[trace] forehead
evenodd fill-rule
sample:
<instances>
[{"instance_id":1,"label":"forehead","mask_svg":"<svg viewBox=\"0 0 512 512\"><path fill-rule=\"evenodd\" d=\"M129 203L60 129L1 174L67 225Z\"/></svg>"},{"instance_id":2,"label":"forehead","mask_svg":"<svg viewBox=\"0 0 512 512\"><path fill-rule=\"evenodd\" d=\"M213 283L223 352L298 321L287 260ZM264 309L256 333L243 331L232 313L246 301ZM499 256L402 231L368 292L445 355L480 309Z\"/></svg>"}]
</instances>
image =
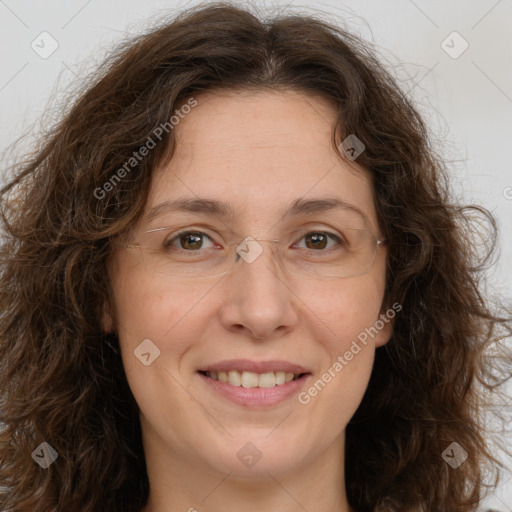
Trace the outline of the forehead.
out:
<instances>
[{"instance_id":1,"label":"forehead","mask_svg":"<svg viewBox=\"0 0 512 512\"><path fill-rule=\"evenodd\" d=\"M331 142L331 133L336 114L335 107L323 98L292 91L244 91L209 93L196 96L197 104L174 128L176 145L172 159L155 172L146 211L165 201L183 197L196 198L204 197L215 198L230 204L240 217L258 215L258 220L271 216L299 198L337 197L363 210L369 219L370 227L377 228L370 174L365 170L341 160Z\"/></svg>"}]
</instances>

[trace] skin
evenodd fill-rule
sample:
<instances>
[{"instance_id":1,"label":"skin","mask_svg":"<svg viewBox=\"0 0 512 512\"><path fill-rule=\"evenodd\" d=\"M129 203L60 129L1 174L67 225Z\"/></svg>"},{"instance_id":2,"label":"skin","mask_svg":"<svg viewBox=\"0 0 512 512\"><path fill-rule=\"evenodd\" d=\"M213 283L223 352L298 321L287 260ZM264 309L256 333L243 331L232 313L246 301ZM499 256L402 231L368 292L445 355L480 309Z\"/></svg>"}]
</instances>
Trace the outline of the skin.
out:
<instances>
[{"instance_id":1,"label":"skin","mask_svg":"<svg viewBox=\"0 0 512 512\"><path fill-rule=\"evenodd\" d=\"M143 512L206 511L240 512L321 510L327 512L351 512L346 496L344 466L345 427L361 402L371 374L375 349L389 341L392 327L389 323L305 406L294 397L264 410L249 409L229 402L208 387L196 372L202 365L235 358L290 361L307 367L313 374L312 384L346 352L359 334L378 320L385 288L386 248L380 245L372 269L364 275L336 280L303 279L283 274L267 249L251 264L243 262L225 277L200 281L172 280L146 271L136 250L118 249L109 268L114 303L105 308L104 326L118 332L125 371L132 391L139 406L144 448L150 484L150 498ZM311 219L300 217L283 222L278 212L299 197L339 197L361 209L368 216L367 227L380 238L369 173L339 158L329 141L336 112L326 100L290 91L246 91L242 93L207 93L196 97L199 104L174 127L177 146L171 161L155 172L147 209L176 197L207 197L229 202L236 213L233 223L197 214L181 216L183 228L202 222L224 229L227 223L245 236L277 238L284 228L298 226ZM133 355L137 346L149 337L160 350L160 356L147 367ZM263 455L253 467L244 467L236 453L250 441ZM168 224L176 213L148 221L143 218L136 227L136 233ZM328 213L314 215L315 223L328 227Z\"/></svg>"}]
</instances>

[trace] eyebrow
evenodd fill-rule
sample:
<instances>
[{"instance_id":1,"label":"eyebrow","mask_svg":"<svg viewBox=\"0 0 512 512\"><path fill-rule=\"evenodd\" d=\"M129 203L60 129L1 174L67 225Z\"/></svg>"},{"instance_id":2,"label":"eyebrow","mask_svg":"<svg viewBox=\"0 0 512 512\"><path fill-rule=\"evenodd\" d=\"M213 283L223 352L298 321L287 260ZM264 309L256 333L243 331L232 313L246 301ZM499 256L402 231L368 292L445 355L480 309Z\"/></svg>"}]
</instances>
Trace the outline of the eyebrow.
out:
<instances>
[{"instance_id":1,"label":"eyebrow","mask_svg":"<svg viewBox=\"0 0 512 512\"><path fill-rule=\"evenodd\" d=\"M170 201L166 201L153 207L146 212L145 216L148 222L166 213L179 212L185 212L205 214L228 219L232 221L236 218L236 213L228 203L214 199L202 198L190 198L185 197ZM286 208L280 211L281 218L288 218L294 216L321 213L336 209L346 209L354 212L363 218L367 224L368 219L365 213L356 206L345 201L343 199L334 197L335 198L317 198L309 199L299 198L294 201Z\"/></svg>"}]
</instances>

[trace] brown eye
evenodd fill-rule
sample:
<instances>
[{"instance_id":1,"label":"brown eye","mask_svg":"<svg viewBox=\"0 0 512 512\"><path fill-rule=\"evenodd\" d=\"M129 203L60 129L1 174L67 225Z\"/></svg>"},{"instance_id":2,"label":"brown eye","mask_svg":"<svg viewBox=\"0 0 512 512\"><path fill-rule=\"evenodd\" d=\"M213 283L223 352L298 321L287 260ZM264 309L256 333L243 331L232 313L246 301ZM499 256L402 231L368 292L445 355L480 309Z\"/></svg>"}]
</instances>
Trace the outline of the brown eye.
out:
<instances>
[{"instance_id":1,"label":"brown eye","mask_svg":"<svg viewBox=\"0 0 512 512\"><path fill-rule=\"evenodd\" d=\"M338 236L331 233L323 232L310 232L305 235L301 240L305 240L306 248L308 249L320 251L320 252L327 247L330 239L333 240L339 244L342 242Z\"/></svg>"},{"instance_id":2,"label":"brown eye","mask_svg":"<svg viewBox=\"0 0 512 512\"><path fill-rule=\"evenodd\" d=\"M175 248L188 251L195 251L200 250L203 246L204 242L204 238L211 240L209 236L202 232L198 231L185 231L178 234L169 240L164 243L165 248L168 249L172 247ZM175 242L179 242L179 247L176 247Z\"/></svg>"},{"instance_id":3,"label":"brown eye","mask_svg":"<svg viewBox=\"0 0 512 512\"><path fill-rule=\"evenodd\" d=\"M325 234L321 233L313 233L306 235L306 244L308 248L318 249L324 249L327 244L327 238Z\"/></svg>"}]
</instances>

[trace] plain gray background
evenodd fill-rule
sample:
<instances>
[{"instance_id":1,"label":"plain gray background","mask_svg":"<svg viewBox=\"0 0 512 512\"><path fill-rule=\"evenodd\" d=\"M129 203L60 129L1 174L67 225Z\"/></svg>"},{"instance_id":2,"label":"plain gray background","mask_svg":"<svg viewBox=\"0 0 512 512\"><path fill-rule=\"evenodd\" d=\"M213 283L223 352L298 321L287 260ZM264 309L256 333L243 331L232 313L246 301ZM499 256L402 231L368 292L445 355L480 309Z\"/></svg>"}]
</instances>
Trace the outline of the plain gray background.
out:
<instances>
[{"instance_id":1,"label":"plain gray background","mask_svg":"<svg viewBox=\"0 0 512 512\"><path fill-rule=\"evenodd\" d=\"M447 1L393 0L387 2L375 0L316 2L254 1L263 8L281 5L308 13L321 11L335 23L339 22L377 46L380 56L399 78L402 87L413 94L418 107L430 124L438 150L450 161L453 187L461 201L479 203L493 212L500 222L501 234L499 259L489 273L490 290L494 289L510 297L512 288L512 174L509 154L512 140L512 0ZM144 28L148 17L167 15L198 2L154 0L0 0L0 152L4 150L40 118L54 90L65 92L69 84L76 84L99 63L106 50L117 40ZM488 501L488 505L505 512L512 512L512 475L506 474L499 489ZM512 407L512 400L505 406Z\"/></svg>"}]
</instances>

